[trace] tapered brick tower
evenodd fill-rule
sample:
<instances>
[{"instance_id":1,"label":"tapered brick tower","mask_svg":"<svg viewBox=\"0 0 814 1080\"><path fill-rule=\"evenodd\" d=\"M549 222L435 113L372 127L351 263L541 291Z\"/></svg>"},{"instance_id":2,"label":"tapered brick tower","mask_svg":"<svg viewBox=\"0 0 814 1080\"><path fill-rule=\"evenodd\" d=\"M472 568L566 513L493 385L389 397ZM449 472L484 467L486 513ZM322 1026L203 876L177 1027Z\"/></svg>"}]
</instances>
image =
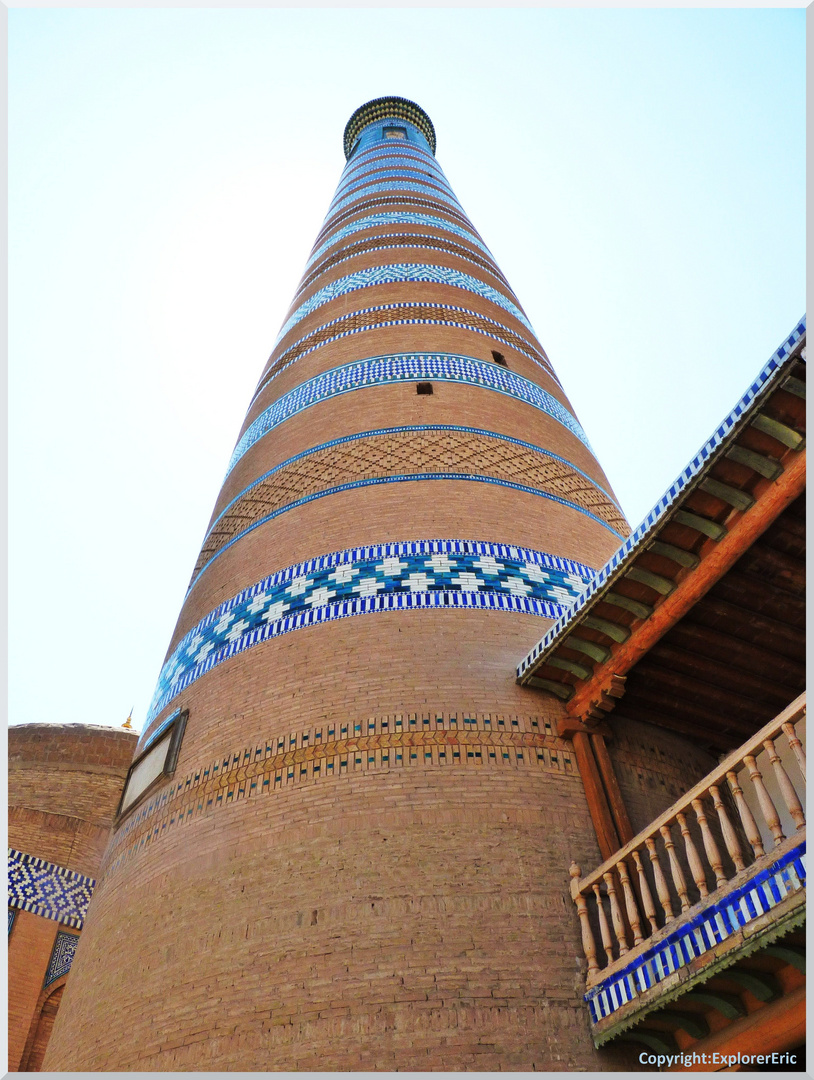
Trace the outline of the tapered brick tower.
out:
<instances>
[{"instance_id":1,"label":"tapered brick tower","mask_svg":"<svg viewBox=\"0 0 814 1080\"><path fill-rule=\"evenodd\" d=\"M579 987L579 929L567 894L569 861L597 847L570 743L558 735L559 701L515 684L515 665L627 535L628 526L529 320L435 160L435 132L428 116L414 103L390 96L356 110L345 129L346 165L296 294L251 401L201 549L137 752L44 1066L47 1070L506 1069L603 1067L590 1039Z\"/></svg>"}]
</instances>

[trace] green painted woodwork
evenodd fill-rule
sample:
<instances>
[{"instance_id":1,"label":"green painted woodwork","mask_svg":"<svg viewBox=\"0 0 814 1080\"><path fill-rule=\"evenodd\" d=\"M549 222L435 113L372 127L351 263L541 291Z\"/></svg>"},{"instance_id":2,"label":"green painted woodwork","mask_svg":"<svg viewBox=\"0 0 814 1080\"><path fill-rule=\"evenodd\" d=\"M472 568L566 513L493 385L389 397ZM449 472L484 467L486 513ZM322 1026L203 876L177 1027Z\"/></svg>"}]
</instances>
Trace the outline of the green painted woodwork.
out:
<instances>
[{"instance_id":1,"label":"green painted woodwork","mask_svg":"<svg viewBox=\"0 0 814 1080\"><path fill-rule=\"evenodd\" d=\"M639 618L644 619L649 617L653 612L653 607L640 601L635 600L610 590L601 597L602 601L631 612Z\"/></svg>"},{"instance_id":2,"label":"green painted woodwork","mask_svg":"<svg viewBox=\"0 0 814 1080\"><path fill-rule=\"evenodd\" d=\"M717 541L723 538L727 533L726 528L709 519L685 510L676 510L671 519L677 523L683 524Z\"/></svg>"},{"instance_id":3,"label":"green painted woodwork","mask_svg":"<svg viewBox=\"0 0 814 1080\"><path fill-rule=\"evenodd\" d=\"M744 465L768 479L775 480L783 471L782 466L777 462L764 455L735 444L725 452L725 456L729 459Z\"/></svg>"},{"instance_id":4,"label":"green painted woodwork","mask_svg":"<svg viewBox=\"0 0 814 1080\"><path fill-rule=\"evenodd\" d=\"M621 643L625 642L630 636L630 630L627 628L603 618L596 616L589 615L584 617L581 621L585 626L598 631L604 634L612 640Z\"/></svg>"},{"instance_id":5,"label":"green painted woodwork","mask_svg":"<svg viewBox=\"0 0 814 1080\"><path fill-rule=\"evenodd\" d=\"M544 662L553 667L567 671L575 675L582 680L588 679L593 673L592 669L588 668L569 660L561 659L557 657L550 657Z\"/></svg>"},{"instance_id":6,"label":"green painted woodwork","mask_svg":"<svg viewBox=\"0 0 814 1080\"><path fill-rule=\"evenodd\" d=\"M706 990L708 991L695 990L684 994L680 1000L684 1001L697 1002L702 1005L713 1008L729 1019L734 1019L746 1015L746 1009L741 1000L737 995L720 991Z\"/></svg>"},{"instance_id":7,"label":"green painted woodwork","mask_svg":"<svg viewBox=\"0 0 814 1080\"><path fill-rule=\"evenodd\" d=\"M777 979L772 975L766 972L747 971L734 967L725 972L726 978L742 986L760 1001L769 1002L777 999L782 996L782 989Z\"/></svg>"},{"instance_id":8,"label":"green painted woodwork","mask_svg":"<svg viewBox=\"0 0 814 1080\"><path fill-rule=\"evenodd\" d=\"M672 544L658 540L654 540L648 545L647 549L655 554L661 555L682 566L688 568L693 569L699 565L700 561L699 557L693 553L687 551Z\"/></svg>"},{"instance_id":9,"label":"green painted woodwork","mask_svg":"<svg viewBox=\"0 0 814 1080\"><path fill-rule=\"evenodd\" d=\"M633 566L626 572L624 576L631 580L648 586L662 595L667 596L675 589L676 584L667 578L644 569L637 566Z\"/></svg>"},{"instance_id":10,"label":"green painted woodwork","mask_svg":"<svg viewBox=\"0 0 814 1080\"><path fill-rule=\"evenodd\" d=\"M563 646L573 649L584 654L601 663L608 659L611 655L610 650L594 642L588 641L575 635L572 633L566 640L562 642Z\"/></svg>"},{"instance_id":11,"label":"green painted woodwork","mask_svg":"<svg viewBox=\"0 0 814 1080\"><path fill-rule=\"evenodd\" d=\"M784 961L803 973L806 974L806 949L791 945L776 944L768 946L764 951L768 954Z\"/></svg>"},{"instance_id":12,"label":"green painted woodwork","mask_svg":"<svg viewBox=\"0 0 814 1080\"><path fill-rule=\"evenodd\" d=\"M699 484L700 489L718 498L739 510L744 511L749 509L754 503L754 498L747 493L712 478L706 478Z\"/></svg>"},{"instance_id":13,"label":"green painted woodwork","mask_svg":"<svg viewBox=\"0 0 814 1080\"><path fill-rule=\"evenodd\" d=\"M782 389L804 400L806 399L806 383L792 375L782 383Z\"/></svg>"},{"instance_id":14,"label":"green painted woodwork","mask_svg":"<svg viewBox=\"0 0 814 1080\"><path fill-rule=\"evenodd\" d=\"M665 1023L674 1030L679 1029L683 1030L693 1038L698 1039L706 1037L710 1031L708 1023L702 1015L664 1010L660 1010L650 1014L647 1019Z\"/></svg>"},{"instance_id":15,"label":"green painted woodwork","mask_svg":"<svg viewBox=\"0 0 814 1080\"><path fill-rule=\"evenodd\" d=\"M791 449L797 450L801 448L805 441L805 437L798 432L784 424L762 413L757 415L752 422L752 426L775 439Z\"/></svg>"},{"instance_id":16,"label":"green painted woodwork","mask_svg":"<svg viewBox=\"0 0 814 1080\"><path fill-rule=\"evenodd\" d=\"M570 699L574 692L574 688L566 684L534 676L527 679L527 685L540 689L548 691L552 693L562 700L566 701Z\"/></svg>"}]
</instances>

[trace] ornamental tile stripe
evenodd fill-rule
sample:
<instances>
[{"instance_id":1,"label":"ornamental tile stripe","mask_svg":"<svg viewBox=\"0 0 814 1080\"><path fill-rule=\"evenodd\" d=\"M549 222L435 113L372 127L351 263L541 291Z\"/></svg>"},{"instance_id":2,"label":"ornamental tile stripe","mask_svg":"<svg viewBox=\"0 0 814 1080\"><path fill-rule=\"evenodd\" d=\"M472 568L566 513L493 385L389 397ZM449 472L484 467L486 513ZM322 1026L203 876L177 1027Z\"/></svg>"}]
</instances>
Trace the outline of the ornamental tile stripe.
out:
<instances>
[{"instance_id":1,"label":"ornamental tile stripe","mask_svg":"<svg viewBox=\"0 0 814 1080\"><path fill-rule=\"evenodd\" d=\"M517 332L496 321L469 310L451 305L425 302L400 302L393 304L379 305L343 315L317 327L285 349L263 374L250 404L254 404L257 397L278 374L296 361L322 347L347 336L393 326L426 325L450 326L481 335L515 349L544 369L545 373L559 385L559 380L545 355ZM365 321L367 317L381 313L415 311L420 313L420 317L382 319ZM465 320L441 318L447 312L464 316ZM346 329L330 334L333 327Z\"/></svg>"},{"instance_id":2,"label":"ornamental tile stripe","mask_svg":"<svg viewBox=\"0 0 814 1080\"><path fill-rule=\"evenodd\" d=\"M460 226L435 215L404 212L388 212L367 216L352 222L339 230L316 250L306 264L306 271L317 262L321 255L348 236L360 231L378 227L402 224L409 225L423 225L456 235L478 247L491 258L494 258L488 248L475 234Z\"/></svg>"},{"instance_id":3,"label":"ornamental tile stripe","mask_svg":"<svg viewBox=\"0 0 814 1080\"><path fill-rule=\"evenodd\" d=\"M277 337L274 347L302 320L320 307L334 299L365 288L404 282L422 282L452 286L475 294L499 306L514 316L534 334L533 328L524 314L512 301L491 286L461 271L441 266L417 263L397 263L360 270L332 282L322 288L296 309L283 326Z\"/></svg>"},{"instance_id":4,"label":"ornamental tile stripe","mask_svg":"<svg viewBox=\"0 0 814 1080\"><path fill-rule=\"evenodd\" d=\"M10 848L8 852L9 906L28 911L77 928L81 928L95 884L95 880L31 855Z\"/></svg>"},{"instance_id":5,"label":"ornamental tile stripe","mask_svg":"<svg viewBox=\"0 0 814 1080\"><path fill-rule=\"evenodd\" d=\"M447 194L431 184L418 181L393 181L385 183L366 185L330 207L325 219L326 226L334 214L359 201L381 192L393 193L402 191L419 193L425 195L430 195L435 199L456 208L460 213L464 213L462 206L453 195Z\"/></svg>"},{"instance_id":6,"label":"ornamental tile stripe","mask_svg":"<svg viewBox=\"0 0 814 1080\"><path fill-rule=\"evenodd\" d=\"M399 153L376 151L364 161L357 161L355 156L352 162L348 162L342 172L340 180L340 186L354 178L358 179L364 174L364 170L371 170L375 167L391 165L395 167L406 164L412 168L428 169L439 178L446 181L445 174L434 158L427 155L422 157L417 154Z\"/></svg>"},{"instance_id":7,"label":"ornamental tile stripe","mask_svg":"<svg viewBox=\"0 0 814 1080\"><path fill-rule=\"evenodd\" d=\"M59 978L69 973L79 940L80 935L59 931L56 936L44 982L43 988L48 986Z\"/></svg>"},{"instance_id":8,"label":"ornamental tile stripe","mask_svg":"<svg viewBox=\"0 0 814 1080\"><path fill-rule=\"evenodd\" d=\"M237 798L281 790L287 780L328 778L346 768L353 772L372 767L411 767L452 765L521 767L528 764L573 776L576 771L570 744L554 733L550 719L482 713L434 712L407 712L380 717L318 723L304 730L271 736L260 743L194 766L184 779L173 779L126 818L114 834L105 856L104 874L111 873L133 852L163 833L168 819L186 820L194 814L228 805L230 789Z\"/></svg>"},{"instance_id":9,"label":"ornamental tile stripe","mask_svg":"<svg viewBox=\"0 0 814 1080\"><path fill-rule=\"evenodd\" d=\"M423 184L435 182L432 186L436 185L454 197L451 187L446 179L437 173L427 178L427 173L417 168L413 169L408 166L403 166L399 168L376 168L358 177L352 177L340 183L330 207L329 212L343 195L350 194L355 190L355 185L361 187L369 185L374 176L378 180L386 177L397 178L409 183L416 180Z\"/></svg>"},{"instance_id":10,"label":"ornamental tile stripe","mask_svg":"<svg viewBox=\"0 0 814 1080\"><path fill-rule=\"evenodd\" d=\"M630 964L591 989L584 997L589 1006L593 1024L597 1023L643 992L662 981L675 971L707 953L772 908L788 895L805 888L805 845L804 841L736 889L717 900L689 921L680 923L667 937L643 953Z\"/></svg>"},{"instance_id":11,"label":"ornamental tile stripe","mask_svg":"<svg viewBox=\"0 0 814 1080\"><path fill-rule=\"evenodd\" d=\"M776 372L787 364L794 348L806 333L806 316L804 315L784 342L770 358L734 408L718 427L639 525L598 573L588 589L570 611L552 627L517 667L516 674L519 679L543 652L548 648L633 549L639 546L644 537L657 523L697 474L762 391L770 385Z\"/></svg>"},{"instance_id":12,"label":"ornamental tile stripe","mask_svg":"<svg viewBox=\"0 0 814 1080\"><path fill-rule=\"evenodd\" d=\"M391 195L365 200L367 207L355 206L335 216L328 222L324 223L314 244L322 243L323 239L341 226L342 222L353 218L362 213L368 212L377 207L406 205L425 208L445 214L460 221L464 226L474 230L472 224L464 213L432 199L421 198L409 193L402 195Z\"/></svg>"},{"instance_id":13,"label":"ornamental tile stripe","mask_svg":"<svg viewBox=\"0 0 814 1080\"><path fill-rule=\"evenodd\" d=\"M421 233L398 233L368 238L348 245L331 255L320 265L304 277L294 296L294 301L321 276L338 265L360 255L379 251L406 248L422 249L450 254L459 259L470 263L508 287L508 283L500 271L488 260L457 244Z\"/></svg>"},{"instance_id":14,"label":"ornamental tile stripe","mask_svg":"<svg viewBox=\"0 0 814 1080\"><path fill-rule=\"evenodd\" d=\"M362 360L336 368L315 377L279 398L255 419L238 441L227 468L227 477L246 452L261 438L289 416L320 401L363 387L392 383L420 381L446 381L481 387L501 393L530 405L550 416L565 427L590 450L590 446L580 424L565 407L539 385L499 365L455 354L427 354L408 353L387 355Z\"/></svg>"},{"instance_id":15,"label":"ornamental tile stripe","mask_svg":"<svg viewBox=\"0 0 814 1080\"><path fill-rule=\"evenodd\" d=\"M282 569L221 604L185 634L162 669L148 715L148 726L182 689L237 652L303 626L354 615L401 609L463 607L521 612L553 618L578 595L594 572L589 566L531 549L482 541L437 539L396 542L337 551Z\"/></svg>"}]
</instances>

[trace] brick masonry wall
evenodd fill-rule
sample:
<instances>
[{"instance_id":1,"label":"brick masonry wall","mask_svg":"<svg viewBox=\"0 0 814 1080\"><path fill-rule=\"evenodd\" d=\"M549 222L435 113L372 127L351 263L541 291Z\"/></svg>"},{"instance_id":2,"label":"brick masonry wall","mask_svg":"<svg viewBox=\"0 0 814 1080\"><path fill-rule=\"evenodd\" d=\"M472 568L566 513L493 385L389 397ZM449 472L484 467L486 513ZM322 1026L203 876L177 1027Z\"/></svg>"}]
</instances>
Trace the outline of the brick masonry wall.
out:
<instances>
[{"instance_id":1,"label":"brick masonry wall","mask_svg":"<svg viewBox=\"0 0 814 1080\"><path fill-rule=\"evenodd\" d=\"M136 733L87 725L32 724L11 726L8 731L9 766L8 777L8 846L95 879L110 835L110 827L136 743ZM9 1069L36 1069L41 1062L58 1001L48 999L48 1014L37 1032L25 1062L21 1062L26 1042L39 1025L38 1001L60 923L28 911L17 910L9 942Z\"/></svg>"}]
</instances>

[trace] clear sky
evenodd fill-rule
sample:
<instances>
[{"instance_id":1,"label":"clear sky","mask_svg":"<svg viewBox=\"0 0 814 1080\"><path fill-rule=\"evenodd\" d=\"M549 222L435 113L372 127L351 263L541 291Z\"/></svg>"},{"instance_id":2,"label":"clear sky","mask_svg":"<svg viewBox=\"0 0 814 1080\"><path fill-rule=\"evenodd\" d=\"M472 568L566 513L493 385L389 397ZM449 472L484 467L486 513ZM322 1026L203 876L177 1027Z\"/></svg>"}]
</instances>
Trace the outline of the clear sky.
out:
<instances>
[{"instance_id":1,"label":"clear sky","mask_svg":"<svg viewBox=\"0 0 814 1080\"><path fill-rule=\"evenodd\" d=\"M634 527L735 402L804 310L804 10L349 9L10 10L9 17L10 485L10 723L57 721L121 725L131 708L140 729L238 429L344 165L342 130L353 109L373 97L395 93L421 104L436 125L438 159L462 204L518 294Z\"/></svg>"}]
</instances>

